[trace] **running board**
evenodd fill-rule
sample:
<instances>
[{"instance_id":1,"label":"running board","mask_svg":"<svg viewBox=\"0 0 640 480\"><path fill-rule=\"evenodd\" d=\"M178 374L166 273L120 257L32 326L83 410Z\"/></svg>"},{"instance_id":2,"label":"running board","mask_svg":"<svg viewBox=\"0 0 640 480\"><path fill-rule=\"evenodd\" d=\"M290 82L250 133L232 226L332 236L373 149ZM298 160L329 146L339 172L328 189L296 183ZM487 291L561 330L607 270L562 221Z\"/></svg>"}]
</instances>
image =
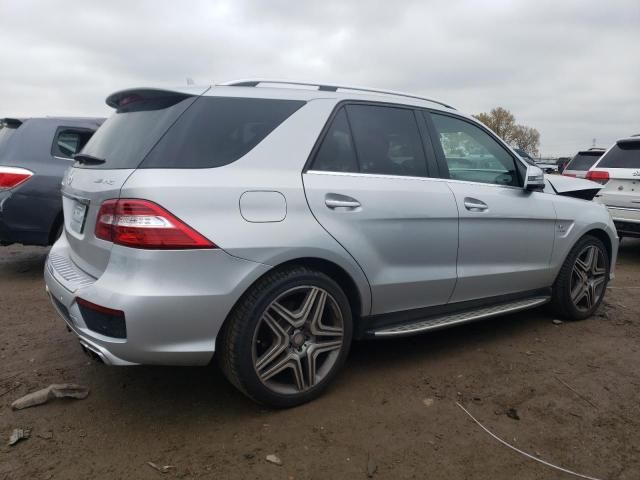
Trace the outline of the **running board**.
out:
<instances>
[{"instance_id":1,"label":"running board","mask_svg":"<svg viewBox=\"0 0 640 480\"><path fill-rule=\"evenodd\" d=\"M519 300L457 313L434 317L378 330L372 332L375 337L385 337L410 335L487 318L525 310L545 304L550 300L550 296L543 296Z\"/></svg>"}]
</instances>

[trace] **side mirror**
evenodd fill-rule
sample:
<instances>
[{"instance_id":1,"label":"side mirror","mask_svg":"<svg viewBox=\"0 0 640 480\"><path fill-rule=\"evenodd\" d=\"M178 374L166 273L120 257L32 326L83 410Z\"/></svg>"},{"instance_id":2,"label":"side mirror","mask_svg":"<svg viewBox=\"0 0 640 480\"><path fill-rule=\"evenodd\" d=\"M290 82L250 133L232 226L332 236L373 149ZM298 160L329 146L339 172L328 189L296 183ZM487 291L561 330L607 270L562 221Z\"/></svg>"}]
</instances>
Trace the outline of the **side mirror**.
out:
<instances>
[{"instance_id":1,"label":"side mirror","mask_svg":"<svg viewBox=\"0 0 640 480\"><path fill-rule=\"evenodd\" d=\"M527 165L524 184L524 189L528 191L540 191L544 190L545 186L544 173L542 169L536 166L532 165Z\"/></svg>"}]
</instances>

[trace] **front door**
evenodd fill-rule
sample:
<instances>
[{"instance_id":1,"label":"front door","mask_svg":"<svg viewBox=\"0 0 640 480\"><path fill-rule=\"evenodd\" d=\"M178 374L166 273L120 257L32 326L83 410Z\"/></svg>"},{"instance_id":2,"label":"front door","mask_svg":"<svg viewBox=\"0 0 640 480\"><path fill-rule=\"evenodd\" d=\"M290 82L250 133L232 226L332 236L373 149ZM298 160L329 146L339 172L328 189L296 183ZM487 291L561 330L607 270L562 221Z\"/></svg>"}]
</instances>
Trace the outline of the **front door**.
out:
<instances>
[{"instance_id":1,"label":"front door","mask_svg":"<svg viewBox=\"0 0 640 480\"><path fill-rule=\"evenodd\" d=\"M523 292L547 287L553 282L550 261L554 243L556 216L552 194L525 191L522 187L523 167L519 161L489 133L473 123L455 116L431 113L435 147L450 188L456 199L460 219L458 269L458 280L451 301L456 302Z\"/></svg>"}]
</instances>

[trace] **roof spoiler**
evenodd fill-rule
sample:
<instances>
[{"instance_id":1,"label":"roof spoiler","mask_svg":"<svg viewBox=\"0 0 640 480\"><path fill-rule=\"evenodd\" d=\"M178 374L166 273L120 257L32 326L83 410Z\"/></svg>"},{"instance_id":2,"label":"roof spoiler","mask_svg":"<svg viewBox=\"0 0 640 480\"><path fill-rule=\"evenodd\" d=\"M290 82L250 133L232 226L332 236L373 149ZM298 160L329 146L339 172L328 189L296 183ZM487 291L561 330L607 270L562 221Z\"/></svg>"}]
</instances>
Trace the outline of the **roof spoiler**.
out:
<instances>
[{"instance_id":1,"label":"roof spoiler","mask_svg":"<svg viewBox=\"0 0 640 480\"><path fill-rule=\"evenodd\" d=\"M120 109L138 101L147 100L169 99L173 98L179 101L189 97L202 95L211 87L187 87L185 88L179 88L175 90L170 90L150 88L138 88L122 90L109 95L106 99L106 104L115 109Z\"/></svg>"},{"instance_id":2,"label":"roof spoiler","mask_svg":"<svg viewBox=\"0 0 640 480\"><path fill-rule=\"evenodd\" d=\"M629 138L621 139L616 142L619 147L623 149L639 149L640 147L640 137L631 137Z\"/></svg>"},{"instance_id":3,"label":"roof spoiler","mask_svg":"<svg viewBox=\"0 0 640 480\"><path fill-rule=\"evenodd\" d=\"M1 126L5 126L11 128L18 128L23 122L23 120L15 118L10 118L6 117L8 118L1 118L0 120L0 124Z\"/></svg>"}]
</instances>

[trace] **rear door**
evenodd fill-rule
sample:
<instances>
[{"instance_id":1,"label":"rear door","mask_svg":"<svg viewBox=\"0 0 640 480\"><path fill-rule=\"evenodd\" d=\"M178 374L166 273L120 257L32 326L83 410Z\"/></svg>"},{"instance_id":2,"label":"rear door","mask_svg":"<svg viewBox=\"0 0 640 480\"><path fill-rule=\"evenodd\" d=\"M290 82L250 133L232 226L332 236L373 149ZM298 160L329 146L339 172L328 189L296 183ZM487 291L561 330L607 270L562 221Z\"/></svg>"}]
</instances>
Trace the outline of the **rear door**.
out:
<instances>
[{"instance_id":1,"label":"rear door","mask_svg":"<svg viewBox=\"0 0 640 480\"><path fill-rule=\"evenodd\" d=\"M493 297L537 289L551 285L550 260L554 242L556 217L552 194L525 191L521 186L524 166L488 132L466 119L452 115L435 112L425 116L430 126L437 155L440 161L441 173L455 196L460 218L459 230L458 279L451 301L456 302Z\"/></svg>"},{"instance_id":2,"label":"rear door","mask_svg":"<svg viewBox=\"0 0 640 480\"><path fill-rule=\"evenodd\" d=\"M455 285L458 241L458 214L453 196L446 183L429 177L429 171L436 169L431 144L423 141L427 128L413 109L375 104L350 104L337 109L312 157L310 166L303 175L304 187L311 210L318 221L357 261L367 276L371 286L373 301L372 313L379 314L447 303Z\"/></svg>"},{"instance_id":3,"label":"rear door","mask_svg":"<svg viewBox=\"0 0 640 480\"><path fill-rule=\"evenodd\" d=\"M81 153L80 162L76 162L63 179L62 186L64 220L66 237L70 246L70 256L79 267L97 278L106 268L110 255L112 243L97 238L94 234L97 215L101 205L107 199L119 198L121 187L167 130L193 102L198 95L194 94L152 90L127 91L111 96L109 100L117 110L97 131L86 144ZM66 148L70 139L64 137Z\"/></svg>"}]
</instances>

